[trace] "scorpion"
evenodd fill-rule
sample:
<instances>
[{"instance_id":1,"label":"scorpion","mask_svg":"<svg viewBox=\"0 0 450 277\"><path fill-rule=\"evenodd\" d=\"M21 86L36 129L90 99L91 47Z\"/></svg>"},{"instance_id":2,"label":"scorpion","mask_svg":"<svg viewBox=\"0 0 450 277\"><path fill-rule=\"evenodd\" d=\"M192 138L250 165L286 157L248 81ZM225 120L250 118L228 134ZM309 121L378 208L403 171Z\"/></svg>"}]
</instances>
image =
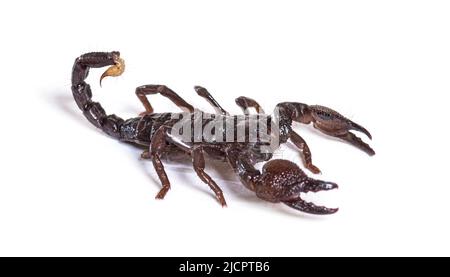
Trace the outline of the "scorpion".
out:
<instances>
[{"instance_id":1,"label":"scorpion","mask_svg":"<svg viewBox=\"0 0 450 277\"><path fill-rule=\"evenodd\" d=\"M300 193L324 191L338 188L338 184L308 177L298 165L288 160L280 159L272 159L273 154L269 152L262 152L260 148L268 143L259 139L251 142L239 139L235 132L233 141L224 141L217 139L231 128L233 132L243 126L246 131L244 135L247 139L251 124L257 119L248 112L250 108L256 109L256 115L265 115L264 111L255 100L242 96L236 99L236 103L243 111L243 115L231 115L223 108L219 104L205 88L196 85L195 90L198 95L208 101L215 109L216 114L209 114L196 109L168 87L163 85L145 85L137 87L135 92L145 109L139 116L125 120L113 114L107 115L101 104L93 101L90 85L85 82L91 68L99 68L109 66L100 78L100 87L104 77L118 77L125 71L125 63L118 51L110 52L93 52L84 54L75 59L71 80L72 84L71 88L76 104L91 123L108 135L123 142L130 143L145 149L141 155L142 159L150 159L163 186L155 197L162 200L171 187L170 182L161 160L171 156L180 154L190 158L197 176L211 189L222 206L227 206L222 190L205 171L205 154L210 158L227 162L237 175L244 186L255 194L260 199L274 203L282 203L292 208L306 213L322 215L335 213L339 208L330 208L305 201L301 198ZM278 136L278 145L291 141L299 150L305 167L315 175L321 172L312 162L311 152L305 141L292 127L293 122L308 124L312 123L314 127L325 134L346 141L371 155L375 154L373 149L349 130L361 132L371 139L371 135L366 129L331 109L323 106L306 104L295 102L283 102L276 105L277 113L266 115L267 123L278 121L277 128L268 127L269 134ZM181 140L171 131L178 122L187 120L198 123L203 127L220 117L225 120L227 128L221 129L209 141L194 139L192 134L191 140ZM181 109L181 113L155 113L147 95L159 94L169 99ZM254 166L261 162L266 162L260 171Z\"/></svg>"}]
</instances>

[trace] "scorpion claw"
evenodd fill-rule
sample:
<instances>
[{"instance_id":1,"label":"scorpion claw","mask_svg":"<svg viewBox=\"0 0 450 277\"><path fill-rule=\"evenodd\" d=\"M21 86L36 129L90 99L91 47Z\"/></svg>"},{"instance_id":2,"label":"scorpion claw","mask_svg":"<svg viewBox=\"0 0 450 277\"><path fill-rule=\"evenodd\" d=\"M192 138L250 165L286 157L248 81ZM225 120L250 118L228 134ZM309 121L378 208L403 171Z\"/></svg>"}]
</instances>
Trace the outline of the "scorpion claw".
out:
<instances>
[{"instance_id":1,"label":"scorpion claw","mask_svg":"<svg viewBox=\"0 0 450 277\"><path fill-rule=\"evenodd\" d=\"M349 131L354 130L363 133L370 139L372 139L372 137L368 130L358 124L343 116L337 112L329 108L321 106L313 105L315 106L309 106L311 119L313 121L314 127L326 134L340 138L359 148L371 156L375 154L374 150L367 144L354 134Z\"/></svg>"},{"instance_id":2,"label":"scorpion claw","mask_svg":"<svg viewBox=\"0 0 450 277\"><path fill-rule=\"evenodd\" d=\"M115 54L114 59L115 64L111 66L101 75L100 82L100 86L102 86L102 80L106 77L110 77L108 76L115 77L119 76L124 72L125 68L125 64L124 60L117 55L116 56Z\"/></svg>"},{"instance_id":3,"label":"scorpion claw","mask_svg":"<svg viewBox=\"0 0 450 277\"><path fill-rule=\"evenodd\" d=\"M363 127L358 124L354 122L349 120L349 125L350 125L352 130L355 130L365 134L371 141L372 139L372 137L369 131Z\"/></svg>"},{"instance_id":4,"label":"scorpion claw","mask_svg":"<svg viewBox=\"0 0 450 277\"><path fill-rule=\"evenodd\" d=\"M342 136L339 137L360 149L365 152L369 155L371 156L375 155L375 151L366 143L363 141L357 136L350 132L348 132L348 133Z\"/></svg>"},{"instance_id":5,"label":"scorpion claw","mask_svg":"<svg viewBox=\"0 0 450 277\"><path fill-rule=\"evenodd\" d=\"M318 180L312 179L313 178L308 178L308 180L303 184L301 185L303 186L302 191L305 192L314 192L325 191L335 189L339 188L337 187L339 186L335 183Z\"/></svg>"},{"instance_id":6,"label":"scorpion claw","mask_svg":"<svg viewBox=\"0 0 450 277\"><path fill-rule=\"evenodd\" d=\"M329 214L337 212L338 208L329 208L313 204L301 199L300 193L325 191L338 188L338 184L319 180L307 177L306 175L296 164L286 160L270 160L263 168L263 172L261 181L255 188L258 197L271 202L282 202L290 207L307 213L316 214Z\"/></svg>"},{"instance_id":7,"label":"scorpion claw","mask_svg":"<svg viewBox=\"0 0 450 277\"><path fill-rule=\"evenodd\" d=\"M312 203L302 200L304 199L298 198L297 200L289 201L283 201L284 204L290 207L303 212L313 214L321 215L328 214L332 214L337 212L339 208L329 208L322 206L318 206Z\"/></svg>"},{"instance_id":8,"label":"scorpion claw","mask_svg":"<svg viewBox=\"0 0 450 277\"><path fill-rule=\"evenodd\" d=\"M337 212L339 208L329 208L322 206L315 205L314 203L308 202L304 200L298 195L291 199L282 202L288 206L295 209L299 210L303 212L314 214L331 214ZM313 179L308 177L307 181L300 185L302 187L301 192L314 192L330 190L339 188L337 187L339 186L335 183L318 180Z\"/></svg>"}]
</instances>

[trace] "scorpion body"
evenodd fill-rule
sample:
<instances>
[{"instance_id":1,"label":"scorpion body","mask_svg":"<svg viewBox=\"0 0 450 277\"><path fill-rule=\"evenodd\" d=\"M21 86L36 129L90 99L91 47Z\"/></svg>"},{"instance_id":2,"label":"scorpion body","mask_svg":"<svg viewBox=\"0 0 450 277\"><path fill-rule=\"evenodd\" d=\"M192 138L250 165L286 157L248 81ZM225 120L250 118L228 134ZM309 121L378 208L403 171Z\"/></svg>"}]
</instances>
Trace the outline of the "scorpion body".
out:
<instances>
[{"instance_id":1,"label":"scorpion body","mask_svg":"<svg viewBox=\"0 0 450 277\"><path fill-rule=\"evenodd\" d=\"M140 156L151 160L162 184L162 188L155 198L163 199L171 185L160 159L176 154L185 154L192 159L194 169L201 180L211 188L222 205L226 205L222 190L205 171L205 153L212 158L227 161L240 178L241 182L261 199L272 202L281 202L293 208L304 212L316 214L333 214L337 209L328 208L304 201L300 197L301 192L328 190L337 188L337 184L309 178L296 164L286 160L271 160L273 153L260 150L271 143L275 135L278 141L277 146L290 140L301 150L305 167L314 173L320 173L319 169L312 164L311 153L304 139L291 128L292 122L313 123L314 127L326 134L340 138L356 146L370 155L376 154L370 147L348 130L356 130L364 133L371 139L370 133L362 127L329 108L294 102L284 102L276 105L276 113L267 116L255 100L245 97L236 98L236 104L242 108L244 115L231 115L223 109L205 88L195 86L196 93L207 100L216 110L216 114L209 114L196 109L173 91L164 85L146 85L136 88L136 94L146 110L140 116L125 120L113 114L109 116L100 104L93 101L90 85L85 82L91 68L110 67L101 75L100 84L104 77L122 75L125 65L118 52L94 52L82 55L75 60L72 75L72 91L75 101L87 119L94 125L113 138L138 145L147 149ZM179 113L154 113L153 108L147 98L150 94L160 94L168 98L184 111ZM205 139L204 134L195 132L196 125L203 129L208 128L219 119L224 128L216 128L212 136ZM257 129L264 126L270 139L264 141L259 135L251 141L250 134L255 125ZM183 130L190 129L189 136L182 139L172 132L176 125L183 125ZM261 172L255 168L255 163L267 161ZM249 115L249 108L256 108L257 116Z\"/></svg>"}]
</instances>

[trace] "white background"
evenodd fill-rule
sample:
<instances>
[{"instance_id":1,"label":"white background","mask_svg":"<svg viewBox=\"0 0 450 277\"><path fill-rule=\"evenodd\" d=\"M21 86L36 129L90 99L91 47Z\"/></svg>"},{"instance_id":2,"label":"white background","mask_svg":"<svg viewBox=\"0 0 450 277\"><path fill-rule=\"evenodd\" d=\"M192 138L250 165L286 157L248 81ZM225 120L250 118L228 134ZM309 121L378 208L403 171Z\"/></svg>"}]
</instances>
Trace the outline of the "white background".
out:
<instances>
[{"instance_id":1,"label":"white background","mask_svg":"<svg viewBox=\"0 0 450 277\"><path fill-rule=\"evenodd\" d=\"M450 64L450 5L448 1L144 1L78 1L3 1L0 5L1 42L0 87L1 138L0 149L0 255L5 256L124 256L247 256L450 255L448 159L449 155L448 104ZM264 202L243 188L226 166L210 163L207 169L223 189L228 203L228 208L221 208L206 185L197 178L188 163L167 165L173 188L162 202L153 198L161 187L150 162L139 160L140 150L106 137L85 119L74 103L70 90L70 76L73 60L84 52L119 50L127 63L126 72L119 78L105 79L103 89L97 85L102 70L93 70L88 81L92 84L95 100L100 101L107 111L128 118L144 110L134 94L134 87L145 84L166 84L199 108L212 111L205 101L194 94L193 85L202 85L209 89L222 105L232 113L240 113L233 100L241 95L256 98L268 112L280 101L295 101L332 107L367 128L373 135L372 145L377 153L373 158L347 144L325 136L308 126L295 126L311 147L314 163L324 172L316 178L338 182L340 189L306 196L316 202L341 209L336 215L322 217L303 214L278 204ZM159 95L150 99L157 111L178 111L174 105ZM300 162L297 152L291 147L285 147L276 156Z\"/></svg>"}]
</instances>

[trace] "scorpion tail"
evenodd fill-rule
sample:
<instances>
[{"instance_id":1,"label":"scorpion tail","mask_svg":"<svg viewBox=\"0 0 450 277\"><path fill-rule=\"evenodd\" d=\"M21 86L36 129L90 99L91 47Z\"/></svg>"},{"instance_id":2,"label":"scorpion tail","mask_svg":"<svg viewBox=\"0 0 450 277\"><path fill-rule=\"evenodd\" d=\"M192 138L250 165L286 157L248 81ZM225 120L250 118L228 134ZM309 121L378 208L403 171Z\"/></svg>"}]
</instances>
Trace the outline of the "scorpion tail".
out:
<instances>
[{"instance_id":1,"label":"scorpion tail","mask_svg":"<svg viewBox=\"0 0 450 277\"><path fill-rule=\"evenodd\" d=\"M92 101L92 92L89 84L85 82L89 72L90 68L98 68L108 66L110 66L106 72L102 75L101 79L108 76L118 76L122 74L124 70L124 62L120 57L120 53L115 51L113 52L93 52L82 55L75 60L72 73L72 91L75 101L87 119L94 125L112 137L119 139L120 137L120 128L124 121L123 119L113 114L108 116L102 106L97 102Z\"/></svg>"}]
</instances>

